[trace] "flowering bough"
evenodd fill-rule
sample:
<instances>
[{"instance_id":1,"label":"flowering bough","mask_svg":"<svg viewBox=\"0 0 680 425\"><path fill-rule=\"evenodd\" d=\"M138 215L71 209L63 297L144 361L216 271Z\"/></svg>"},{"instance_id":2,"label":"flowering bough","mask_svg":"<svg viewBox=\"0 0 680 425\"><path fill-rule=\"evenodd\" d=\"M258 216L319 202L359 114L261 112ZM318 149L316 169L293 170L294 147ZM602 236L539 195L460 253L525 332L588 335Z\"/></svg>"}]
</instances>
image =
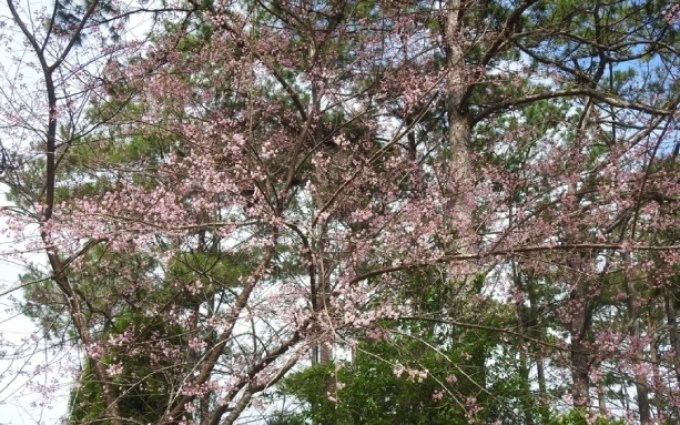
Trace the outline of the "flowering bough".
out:
<instances>
[{"instance_id":1,"label":"flowering bough","mask_svg":"<svg viewBox=\"0 0 680 425\"><path fill-rule=\"evenodd\" d=\"M83 45L90 52L106 52L98 73L73 53L81 37L107 23L138 12L113 10L108 3L90 2L87 9L53 9L71 14L74 25L32 32L10 0L12 16L43 71L48 113L19 117L22 130L40 142L16 151L2 177L15 193L16 210L7 219L37 224L50 271L33 276L50 282L25 285L31 314L70 330L73 344L83 347L84 367L72 400L72 421L234 423L258 393L266 392L311 353L313 364L327 364L347 348L414 341L453 364L441 372L389 358L412 383L437 382L427 397L437 403L453 398L462 420L496 421L519 413L527 424L560 409L559 396L567 390L576 409L623 416L628 396L608 394L606 386L635 387L635 412L643 424L674 417L680 366L676 309L678 240L676 139L675 28L660 14L650 17L628 5L546 5L541 2L483 3L450 0L432 2L188 2L156 11L160 31L146 43ZM499 365L516 363L522 401L536 394L540 410L523 401L519 407L493 408L493 393L507 377ZM340 396L346 391L329 378L325 384ZM651 58L647 71L627 65ZM637 29L642 22L654 24L650 33ZM483 331L484 341L476 341L472 331Z\"/></svg>"}]
</instances>

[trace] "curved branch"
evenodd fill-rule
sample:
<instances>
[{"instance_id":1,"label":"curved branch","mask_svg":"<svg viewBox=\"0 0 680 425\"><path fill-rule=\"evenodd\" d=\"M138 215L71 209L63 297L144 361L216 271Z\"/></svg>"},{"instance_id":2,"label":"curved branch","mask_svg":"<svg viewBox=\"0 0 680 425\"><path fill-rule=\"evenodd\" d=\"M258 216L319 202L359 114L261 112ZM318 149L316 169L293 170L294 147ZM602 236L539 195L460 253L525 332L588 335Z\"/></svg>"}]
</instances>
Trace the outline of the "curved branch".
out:
<instances>
[{"instance_id":1,"label":"curved branch","mask_svg":"<svg viewBox=\"0 0 680 425\"><path fill-rule=\"evenodd\" d=\"M626 100L612 94L591 88L581 87L583 88L570 89L558 91L550 91L520 98L503 101L498 102L475 114L472 119L472 124L474 125L484 119L496 113L541 100L582 96L591 97L600 102L615 107L625 109L629 109L653 115L670 116L677 112L678 99L674 100L664 107L660 108L641 103L633 102Z\"/></svg>"}]
</instances>

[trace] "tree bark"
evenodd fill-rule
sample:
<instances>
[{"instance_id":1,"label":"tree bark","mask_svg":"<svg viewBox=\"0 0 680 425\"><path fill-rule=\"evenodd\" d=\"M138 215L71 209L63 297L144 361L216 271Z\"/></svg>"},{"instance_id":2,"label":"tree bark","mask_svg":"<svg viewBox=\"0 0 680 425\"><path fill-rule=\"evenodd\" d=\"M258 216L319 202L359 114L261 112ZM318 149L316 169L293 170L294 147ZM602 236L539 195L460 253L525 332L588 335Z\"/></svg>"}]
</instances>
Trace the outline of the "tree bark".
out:
<instances>
[{"instance_id":1,"label":"tree bark","mask_svg":"<svg viewBox=\"0 0 680 425\"><path fill-rule=\"evenodd\" d=\"M465 2L461 0L447 0L447 17L445 37L446 59L448 71L448 110L449 130L448 139L451 158L450 163L450 181L453 185L454 193L458 187L462 186L464 178L468 176L471 168L468 149L471 136L471 119L467 110L466 97L468 88L464 80L466 69L462 29L462 17L465 11Z\"/></svg>"},{"instance_id":2,"label":"tree bark","mask_svg":"<svg viewBox=\"0 0 680 425\"><path fill-rule=\"evenodd\" d=\"M574 407L588 411L590 407L589 384L589 354L588 349L578 336L574 336L572 332L572 342L570 347L571 353L572 394Z\"/></svg>"},{"instance_id":3,"label":"tree bark","mask_svg":"<svg viewBox=\"0 0 680 425\"><path fill-rule=\"evenodd\" d=\"M653 379L653 385L652 389L653 393L654 406L656 411L655 418L655 423L663 423L666 419L665 410L664 412L665 406L669 404L665 399L664 394L664 387L659 366L661 362L657 347L659 342L657 338L653 338L650 344L650 358L652 367ZM650 335L657 335L657 326L651 314L648 317L648 323L647 328Z\"/></svg>"},{"instance_id":4,"label":"tree bark","mask_svg":"<svg viewBox=\"0 0 680 425\"><path fill-rule=\"evenodd\" d=\"M537 403L540 409L540 412L544 422L547 422L549 418L549 409L546 403L547 395L545 371L541 346L535 343L531 354L536 365L538 392ZM526 283L526 290L529 300L529 317L531 325L528 330L530 336L535 340L542 340L543 333L539 327L539 314L537 306L538 302L536 291L534 276L529 274Z\"/></svg>"},{"instance_id":5,"label":"tree bark","mask_svg":"<svg viewBox=\"0 0 680 425\"><path fill-rule=\"evenodd\" d=\"M680 384L680 337L678 331L678 326L675 309L673 295L669 289L665 290L664 303L664 308L669 331L669 337L671 346L673 349L674 355L673 364L677 380Z\"/></svg>"},{"instance_id":6,"label":"tree bark","mask_svg":"<svg viewBox=\"0 0 680 425\"><path fill-rule=\"evenodd\" d=\"M636 360L633 361L637 402L640 420L640 425L647 425L651 424L651 415L649 399L649 387L647 377L639 366L644 356L643 348L641 342L640 313L635 296L635 289L632 281L624 274L625 284L626 282L628 316L630 325L628 330L632 343L633 352L631 354ZM630 260L629 255L625 254L624 259L625 263L629 263Z\"/></svg>"},{"instance_id":7,"label":"tree bark","mask_svg":"<svg viewBox=\"0 0 680 425\"><path fill-rule=\"evenodd\" d=\"M588 412L590 411L590 396L589 392L590 384L589 373L592 356L588 341L588 337L591 328L593 304L588 295L588 282L576 280L575 287L571 292L569 302L573 310L571 319L569 323L571 359L570 364L572 379L572 387L573 407ZM573 258L569 258L567 262L571 270L578 270L578 264Z\"/></svg>"},{"instance_id":8,"label":"tree bark","mask_svg":"<svg viewBox=\"0 0 680 425\"><path fill-rule=\"evenodd\" d=\"M448 137L448 164L446 164L446 175L444 179L444 192L447 196L447 214L449 218L445 233L451 236L447 249L452 252L468 254L474 250L465 234L468 228L467 224L472 223L472 212L475 201L474 196L471 160L469 151L472 127L472 122L468 109L468 96L469 84L466 80L468 71L465 59L463 17L468 6L466 0L447 0L445 46L447 73L447 95Z\"/></svg>"},{"instance_id":9,"label":"tree bark","mask_svg":"<svg viewBox=\"0 0 680 425\"><path fill-rule=\"evenodd\" d=\"M605 390L604 386L601 381L597 383L597 387L598 407L600 416L607 417L608 413Z\"/></svg>"}]
</instances>

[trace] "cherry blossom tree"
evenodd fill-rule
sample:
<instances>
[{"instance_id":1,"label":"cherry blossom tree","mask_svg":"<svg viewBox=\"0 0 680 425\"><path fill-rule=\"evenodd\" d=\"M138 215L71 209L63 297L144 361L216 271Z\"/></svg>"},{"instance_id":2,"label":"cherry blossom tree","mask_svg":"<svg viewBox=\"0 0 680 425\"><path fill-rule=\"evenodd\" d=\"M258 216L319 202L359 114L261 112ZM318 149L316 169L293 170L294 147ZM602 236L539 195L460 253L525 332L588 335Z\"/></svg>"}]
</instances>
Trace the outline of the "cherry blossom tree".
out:
<instances>
[{"instance_id":1,"label":"cherry blossom tree","mask_svg":"<svg viewBox=\"0 0 680 425\"><path fill-rule=\"evenodd\" d=\"M386 342L419 337L414 321L460 330L478 329L498 337L474 364L517 360L530 394L535 369L537 402L544 411L574 408L578 415L627 416L644 424L678 417L677 263L677 115L678 29L671 2L631 2L323 1L179 2L154 11L153 34L143 42L110 39L103 30L108 24L121 35L124 18L152 9L119 10L105 2L57 3L46 15L27 16L10 0L11 23L22 35L43 79L38 107L7 109L4 122L17 128L3 149L3 180L11 187L16 208L5 211L11 223L38 225L40 238L32 247L46 254L49 268L32 272L23 284L29 304L26 311L81 350L84 365L72 397L73 422L232 424L297 365L329 363L372 335ZM468 420L502 420L480 401L471 396L456 406ZM432 276L449 291L446 305L417 302ZM435 380L447 394L445 379L409 364L410 375ZM492 378L480 378L475 384L484 395L499 388ZM330 395L338 383L333 376L325 382ZM24 93L16 86L7 99L15 100ZM415 281L423 290L407 290Z\"/></svg>"}]
</instances>

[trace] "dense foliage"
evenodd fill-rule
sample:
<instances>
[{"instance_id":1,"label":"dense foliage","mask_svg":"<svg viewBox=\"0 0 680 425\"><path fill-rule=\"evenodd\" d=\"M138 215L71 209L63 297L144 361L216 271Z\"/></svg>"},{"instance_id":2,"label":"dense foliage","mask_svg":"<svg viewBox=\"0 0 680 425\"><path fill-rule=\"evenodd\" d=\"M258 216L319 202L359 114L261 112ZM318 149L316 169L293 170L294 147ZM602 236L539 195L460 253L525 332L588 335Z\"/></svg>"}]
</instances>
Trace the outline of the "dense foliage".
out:
<instances>
[{"instance_id":1,"label":"dense foliage","mask_svg":"<svg viewBox=\"0 0 680 425\"><path fill-rule=\"evenodd\" d=\"M376 0L168 1L123 6L106 0L57 1L38 13L13 0L7 0L2 36L23 40L2 86L0 181L9 187L11 206L3 209L8 235L18 242L8 255L39 251L47 261L30 267L17 287L23 288L22 311L41 324L46 340L79 350L82 364L71 394L70 423L160 423L231 424L258 405L271 423L374 424L405 423L674 423L680 420L680 339L676 313L680 307L678 135L679 9L673 1L380 1ZM23 69L33 69L37 85L21 84ZM300 403L291 411L279 407L291 395Z\"/></svg>"}]
</instances>

